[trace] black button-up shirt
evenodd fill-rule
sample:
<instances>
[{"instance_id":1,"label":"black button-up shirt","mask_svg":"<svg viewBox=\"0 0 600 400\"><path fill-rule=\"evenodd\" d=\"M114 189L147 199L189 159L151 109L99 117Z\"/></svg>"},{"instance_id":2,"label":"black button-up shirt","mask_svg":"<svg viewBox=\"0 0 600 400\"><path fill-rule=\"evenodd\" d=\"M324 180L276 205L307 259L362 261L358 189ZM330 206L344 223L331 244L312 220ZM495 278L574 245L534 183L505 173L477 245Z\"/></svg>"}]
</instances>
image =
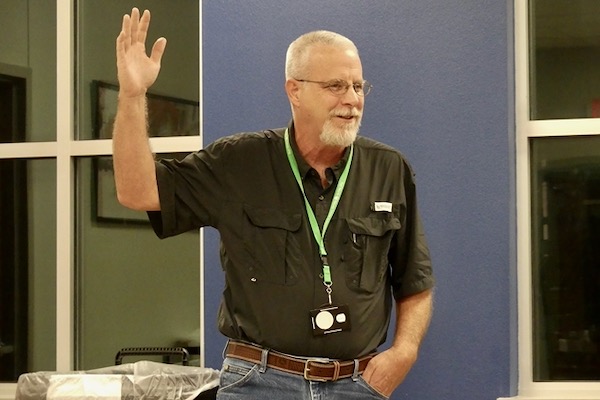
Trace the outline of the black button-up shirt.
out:
<instances>
[{"instance_id":1,"label":"black button-up shirt","mask_svg":"<svg viewBox=\"0 0 600 400\"><path fill-rule=\"evenodd\" d=\"M363 137L358 137L354 145L354 156L344 192L326 233L325 241L333 284L332 300L335 305L349 305L351 330L322 336L313 336L309 312L327 303L319 250L308 221L303 197L287 160L283 137L284 129L245 133L222 138L200 151L189 155L182 161L158 161L157 166L161 211L149 213L155 232L162 238L205 226L214 226L221 234L221 262L226 276L218 323L220 331L228 337L253 342L268 348L294 355L351 359L373 351L385 340L392 309L392 295L397 299L431 288L433 279L429 253L417 209L414 178L410 166L401 154L393 148ZM327 214L336 185L348 157L348 150L340 162L326 171L329 187L323 188L317 173L302 159L295 144L292 124L290 128L291 141L307 196L321 226Z\"/></svg>"}]
</instances>

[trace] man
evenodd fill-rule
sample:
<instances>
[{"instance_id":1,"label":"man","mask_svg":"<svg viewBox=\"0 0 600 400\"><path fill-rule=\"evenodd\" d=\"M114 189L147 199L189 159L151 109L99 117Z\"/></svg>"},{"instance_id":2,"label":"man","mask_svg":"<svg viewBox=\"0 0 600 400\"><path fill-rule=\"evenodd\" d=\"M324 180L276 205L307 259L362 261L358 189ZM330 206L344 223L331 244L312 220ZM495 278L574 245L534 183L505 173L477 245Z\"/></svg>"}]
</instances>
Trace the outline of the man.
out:
<instances>
[{"instance_id":1,"label":"man","mask_svg":"<svg viewBox=\"0 0 600 400\"><path fill-rule=\"evenodd\" d=\"M413 366L431 317L433 280L428 250L418 214L412 170L401 154L389 147L358 135L365 97L371 87L363 78L361 62L355 45L343 36L327 31L310 32L294 41L287 51L285 87L293 117L287 128L225 137L180 161L155 162L147 138L145 93L157 77L167 40L157 39L148 58L144 47L151 14L133 9L131 15L125 15L117 44L117 62L120 87L118 111L114 128L114 166L119 202L136 210L147 210L158 237L166 237L204 226L214 226L221 234L221 258L226 279L218 320L220 331L228 337L218 399L296 399L300 398L357 399L389 397ZM377 347L384 343L393 305L395 299L396 325L391 348L376 354Z\"/></svg>"}]
</instances>

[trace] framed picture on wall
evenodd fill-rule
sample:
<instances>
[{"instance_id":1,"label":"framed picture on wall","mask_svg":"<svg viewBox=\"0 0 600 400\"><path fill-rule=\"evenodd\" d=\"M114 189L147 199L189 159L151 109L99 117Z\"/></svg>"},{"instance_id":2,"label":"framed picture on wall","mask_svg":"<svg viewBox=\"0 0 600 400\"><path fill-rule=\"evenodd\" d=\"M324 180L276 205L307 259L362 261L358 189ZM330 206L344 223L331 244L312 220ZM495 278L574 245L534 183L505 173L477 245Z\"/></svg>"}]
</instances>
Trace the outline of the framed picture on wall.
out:
<instances>
[{"instance_id":1,"label":"framed picture on wall","mask_svg":"<svg viewBox=\"0 0 600 400\"><path fill-rule=\"evenodd\" d=\"M199 102L149 93L147 94L148 112L149 136L154 137L199 135ZM97 221L112 222L120 222L147 223L148 221L146 213L131 210L124 207L117 201L112 156L95 157L93 166L95 187L95 213ZM94 138L99 139L111 139L116 114L119 85L93 80L92 85L93 116ZM179 158L178 155L172 154L156 155L160 158Z\"/></svg>"},{"instance_id":2,"label":"framed picture on wall","mask_svg":"<svg viewBox=\"0 0 600 400\"><path fill-rule=\"evenodd\" d=\"M190 136L199 135L199 102L151 93L147 93L148 123L149 137L184 136ZM115 84L99 81L92 81L92 87L93 115L94 136L98 139L111 139L112 131L116 114L119 87Z\"/></svg>"}]
</instances>

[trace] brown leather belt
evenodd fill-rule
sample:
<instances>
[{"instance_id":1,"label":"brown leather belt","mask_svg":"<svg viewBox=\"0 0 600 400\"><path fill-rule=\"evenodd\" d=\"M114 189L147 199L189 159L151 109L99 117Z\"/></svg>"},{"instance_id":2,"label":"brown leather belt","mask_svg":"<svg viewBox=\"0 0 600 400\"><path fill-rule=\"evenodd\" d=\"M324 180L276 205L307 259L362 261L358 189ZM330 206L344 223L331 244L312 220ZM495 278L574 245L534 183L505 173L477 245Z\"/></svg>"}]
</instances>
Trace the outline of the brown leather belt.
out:
<instances>
[{"instance_id":1,"label":"brown leather belt","mask_svg":"<svg viewBox=\"0 0 600 400\"><path fill-rule=\"evenodd\" d=\"M303 376L305 379L313 381L331 381L360 375L365 369L370 360L373 358L373 354L354 360L345 361L314 358L315 359L307 358L308 359L294 357L271 350L266 354L266 366L279 370ZM253 345L235 341L229 341L225 353L226 356L243 360L258 364L262 364L263 352L263 348Z\"/></svg>"}]
</instances>

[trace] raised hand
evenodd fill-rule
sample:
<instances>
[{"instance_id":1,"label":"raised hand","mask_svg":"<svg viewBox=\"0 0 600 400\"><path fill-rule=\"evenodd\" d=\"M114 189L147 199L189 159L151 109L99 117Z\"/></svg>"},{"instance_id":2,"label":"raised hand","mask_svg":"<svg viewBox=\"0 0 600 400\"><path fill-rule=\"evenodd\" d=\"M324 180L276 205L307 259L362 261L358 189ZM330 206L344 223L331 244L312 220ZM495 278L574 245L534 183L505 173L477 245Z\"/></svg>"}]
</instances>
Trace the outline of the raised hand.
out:
<instances>
[{"instance_id":1,"label":"raised hand","mask_svg":"<svg viewBox=\"0 0 600 400\"><path fill-rule=\"evenodd\" d=\"M123 16L122 29L116 41L116 46L118 77L120 88L120 96L135 97L145 94L147 90L155 81L160 70L162 56L166 46L167 40L162 37L156 40L149 57L146 52L145 44L151 16L149 11L146 9L140 19L140 11L136 8L132 8L131 16L127 15Z\"/></svg>"}]
</instances>

